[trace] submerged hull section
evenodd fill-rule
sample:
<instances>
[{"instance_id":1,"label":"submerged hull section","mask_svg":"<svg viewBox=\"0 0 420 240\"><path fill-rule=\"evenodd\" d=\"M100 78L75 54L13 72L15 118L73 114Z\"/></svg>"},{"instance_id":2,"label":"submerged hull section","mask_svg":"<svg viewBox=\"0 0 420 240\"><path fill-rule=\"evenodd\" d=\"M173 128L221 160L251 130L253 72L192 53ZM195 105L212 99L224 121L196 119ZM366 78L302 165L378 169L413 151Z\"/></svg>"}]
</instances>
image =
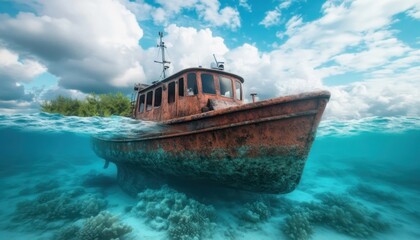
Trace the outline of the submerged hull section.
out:
<instances>
[{"instance_id":1,"label":"submerged hull section","mask_svg":"<svg viewBox=\"0 0 420 240\"><path fill-rule=\"evenodd\" d=\"M327 91L311 93L282 97L204 113L164 122L168 126L166 130L157 135L141 136L137 139L107 139L93 138L93 148L98 155L108 161L115 163L118 169L118 176L121 186L128 191L134 193L140 188L142 173L147 173L170 178L185 179L189 181L204 181L244 190L272 193L288 193L295 189L300 180L309 151L315 136L317 127L330 95Z\"/></svg>"}]
</instances>

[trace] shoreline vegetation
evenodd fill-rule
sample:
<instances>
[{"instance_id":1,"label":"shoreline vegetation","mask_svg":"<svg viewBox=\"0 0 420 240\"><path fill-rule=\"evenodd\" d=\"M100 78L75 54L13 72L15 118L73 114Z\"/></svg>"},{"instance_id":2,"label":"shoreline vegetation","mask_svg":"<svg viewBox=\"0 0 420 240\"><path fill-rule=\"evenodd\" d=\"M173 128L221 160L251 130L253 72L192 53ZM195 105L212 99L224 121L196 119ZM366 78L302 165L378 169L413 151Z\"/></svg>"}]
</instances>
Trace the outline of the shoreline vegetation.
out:
<instances>
[{"instance_id":1,"label":"shoreline vegetation","mask_svg":"<svg viewBox=\"0 0 420 240\"><path fill-rule=\"evenodd\" d=\"M122 93L117 93L113 94L111 93L109 94L89 94L86 98L82 100L74 99L69 97L59 96L55 99L45 102L41 104L41 111L49 113L58 113L67 116L90 117L95 116L108 117L114 115L124 116L128 117L131 116L132 109L131 108L131 102L129 98Z\"/></svg>"}]
</instances>

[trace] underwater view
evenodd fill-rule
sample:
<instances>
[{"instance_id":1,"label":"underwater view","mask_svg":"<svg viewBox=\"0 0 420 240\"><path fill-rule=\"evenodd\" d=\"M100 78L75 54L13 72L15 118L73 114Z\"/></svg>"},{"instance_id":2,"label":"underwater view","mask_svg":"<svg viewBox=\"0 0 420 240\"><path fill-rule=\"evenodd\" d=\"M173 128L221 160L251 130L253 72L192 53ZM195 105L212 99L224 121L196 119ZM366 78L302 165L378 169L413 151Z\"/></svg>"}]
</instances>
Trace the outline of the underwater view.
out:
<instances>
[{"instance_id":1,"label":"underwater view","mask_svg":"<svg viewBox=\"0 0 420 240\"><path fill-rule=\"evenodd\" d=\"M104 160L96 156L91 147L91 136L115 136L157 131L160 127L153 123L114 116L109 118L91 117L66 117L56 114L27 114L0 115L0 221L0 239L245 239L420 239L420 162L419 155L420 131L420 118L396 117L377 117L346 121L322 120L300 183L294 191L288 194L262 194L206 185L193 186L170 182L138 192L136 196L128 195L118 186L115 166L111 163L108 169L104 169Z\"/></svg>"}]
</instances>

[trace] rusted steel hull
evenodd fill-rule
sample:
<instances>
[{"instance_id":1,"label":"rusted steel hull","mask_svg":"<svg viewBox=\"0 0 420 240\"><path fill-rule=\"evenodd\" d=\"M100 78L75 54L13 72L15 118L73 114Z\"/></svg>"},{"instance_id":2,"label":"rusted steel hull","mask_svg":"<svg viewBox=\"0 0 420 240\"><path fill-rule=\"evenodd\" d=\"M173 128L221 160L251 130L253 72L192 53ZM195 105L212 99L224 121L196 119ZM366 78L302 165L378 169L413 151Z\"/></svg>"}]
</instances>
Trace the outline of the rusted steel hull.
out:
<instances>
[{"instance_id":1,"label":"rusted steel hull","mask_svg":"<svg viewBox=\"0 0 420 240\"><path fill-rule=\"evenodd\" d=\"M272 193L288 193L295 189L301 178L305 163L315 136L317 127L330 96L328 92L323 91L277 98L199 114L163 122L168 128L159 135L149 136L141 136L137 139L120 139L108 140L97 138L92 138L93 148L98 155L108 161L115 163L118 169L119 182L124 189L130 192L135 192L143 172L150 173L164 177L186 179L193 181L204 181L244 190Z\"/></svg>"}]
</instances>

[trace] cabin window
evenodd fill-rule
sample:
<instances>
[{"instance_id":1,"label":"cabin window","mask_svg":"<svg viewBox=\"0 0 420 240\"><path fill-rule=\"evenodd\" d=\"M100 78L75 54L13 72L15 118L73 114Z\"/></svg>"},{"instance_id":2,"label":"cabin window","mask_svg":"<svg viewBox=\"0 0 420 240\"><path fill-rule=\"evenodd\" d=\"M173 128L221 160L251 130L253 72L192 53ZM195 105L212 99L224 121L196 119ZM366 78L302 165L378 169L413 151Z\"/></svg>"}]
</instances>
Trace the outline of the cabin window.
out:
<instances>
[{"instance_id":1,"label":"cabin window","mask_svg":"<svg viewBox=\"0 0 420 240\"><path fill-rule=\"evenodd\" d=\"M156 89L155 92L154 97L155 95L154 103L154 107L156 108L161 106L162 96L162 87L160 87Z\"/></svg>"},{"instance_id":2,"label":"cabin window","mask_svg":"<svg viewBox=\"0 0 420 240\"><path fill-rule=\"evenodd\" d=\"M202 85L203 93L216 94L216 92L213 75L211 74L204 73L202 74L201 75L201 81Z\"/></svg>"},{"instance_id":3,"label":"cabin window","mask_svg":"<svg viewBox=\"0 0 420 240\"><path fill-rule=\"evenodd\" d=\"M146 110L148 111L152 110L152 104L153 96L153 92L151 91L147 93L146 102Z\"/></svg>"},{"instance_id":4,"label":"cabin window","mask_svg":"<svg viewBox=\"0 0 420 240\"><path fill-rule=\"evenodd\" d=\"M219 76L219 80L220 92L221 96L228 97L232 98L233 96L232 83L231 79L227 78L223 76Z\"/></svg>"},{"instance_id":5,"label":"cabin window","mask_svg":"<svg viewBox=\"0 0 420 240\"><path fill-rule=\"evenodd\" d=\"M238 100L242 100L242 94L241 83L239 81L235 81L235 85L236 99Z\"/></svg>"},{"instance_id":6,"label":"cabin window","mask_svg":"<svg viewBox=\"0 0 420 240\"><path fill-rule=\"evenodd\" d=\"M189 73L187 76L187 95L190 96L198 94L198 90L196 78L196 74L194 73Z\"/></svg>"},{"instance_id":7,"label":"cabin window","mask_svg":"<svg viewBox=\"0 0 420 240\"><path fill-rule=\"evenodd\" d=\"M139 98L139 112L142 113L144 112L144 108L145 104L144 102L145 100L145 96L143 93Z\"/></svg>"},{"instance_id":8,"label":"cabin window","mask_svg":"<svg viewBox=\"0 0 420 240\"><path fill-rule=\"evenodd\" d=\"M168 103L172 103L175 102L175 82L172 82L168 84Z\"/></svg>"},{"instance_id":9,"label":"cabin window","mask_svg":"<svg viewBox=\"0 0 420 240\"><path fill-rule=\"evenodd\" d=\"M178 90L179 96L184 96L184 79L182 78L181 77L178 81Z\"/></svg>"}]
</instances>

